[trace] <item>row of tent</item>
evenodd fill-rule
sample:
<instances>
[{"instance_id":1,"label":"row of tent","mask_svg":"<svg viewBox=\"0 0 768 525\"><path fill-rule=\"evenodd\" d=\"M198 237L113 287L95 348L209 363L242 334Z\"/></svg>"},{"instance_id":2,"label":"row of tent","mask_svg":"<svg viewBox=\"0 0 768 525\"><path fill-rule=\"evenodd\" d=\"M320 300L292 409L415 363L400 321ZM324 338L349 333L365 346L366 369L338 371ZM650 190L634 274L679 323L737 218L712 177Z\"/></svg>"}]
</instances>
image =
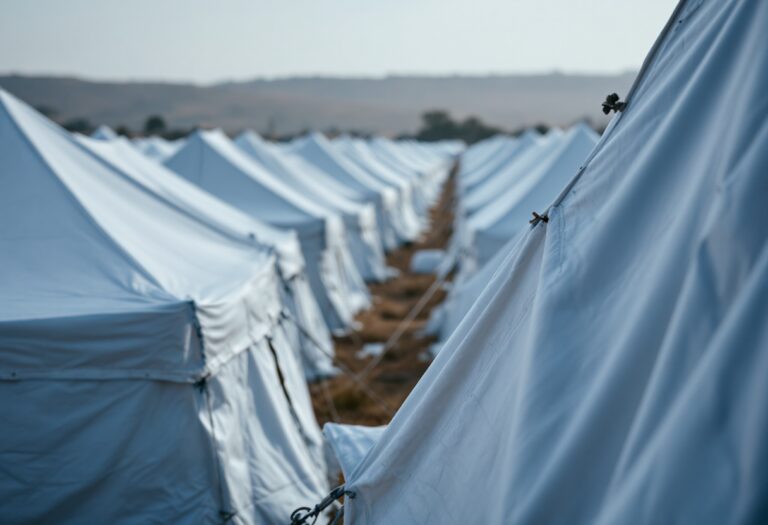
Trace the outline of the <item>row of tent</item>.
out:
<instances>
[{"instance_id":1,"label":"row of tent","mask_svg":"<svg viewBox=\"0 0 768 525\"><path fill-rule=\"evenodd\" d=\"M3 522L112 523L282 523L294 508L327 493L329 475L322 436L312 410L307 381L335 373L331 333L351 330L355 314L371 302L364 280L385 280L384 251L416 238L426 224L425 212L435 198L460 145L343 138L334 143L314 134L281 148L247 132L233 141L220 131L200 131L173 145L151 140L165 157L161 163L141 152L138 146L102 127L93 137L73 136L7 92L0 92L0 419L0 514Z\"/></svg>"},{"instance_id":2,"label":"row of tent","mask_svg":"<svg viewBox=\"0 0 768 525\"><path fill-rule=\"evenodd\" d=\"M630 524L684 523L745 525L768 522L768 207L768 44L768 3L760 0L681 0L650 52L624 102L599 140L583 127L514 139L496 138L470 148L462 157L456 237L451 254L465 275L451 292L452 300L469 302L438 322L444 340L434 360L386 429L369 429L328 424L324 430L338 455L345 474L344 522L350 525L447 523L529 524L533 523Z\"/></svg>"}]
</instances>

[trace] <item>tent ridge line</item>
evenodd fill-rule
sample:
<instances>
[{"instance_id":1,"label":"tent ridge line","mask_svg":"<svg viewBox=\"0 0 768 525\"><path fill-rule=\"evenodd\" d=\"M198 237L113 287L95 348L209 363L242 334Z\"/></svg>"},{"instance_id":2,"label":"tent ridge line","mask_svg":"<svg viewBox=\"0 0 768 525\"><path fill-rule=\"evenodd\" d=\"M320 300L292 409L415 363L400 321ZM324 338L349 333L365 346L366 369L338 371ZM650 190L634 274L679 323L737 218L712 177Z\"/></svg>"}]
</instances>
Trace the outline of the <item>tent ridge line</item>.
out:
<instances>
[{"instance_id":1,"label":"tent ridge line","mask_svg":"<svg viewBox=\"0 0 768 525\"><path fill-rule=\"evenodd\" d=\"M4 108L11 118L8 119L13 127L19 134L35 156L47 167L50 172L54 174L53 178L56 184L63 188L65 193L74 205L80 212L86 221L93 225L98 233L111 245L136 266L137 269L141 272L142 276L161 290L168 293L165 289L145 267L130 253L114 239L110 236L100 223L93 217L89 211L82 203L73 190L57 176L57 172L46 157L42 153L29 136L27 132L19 123L19 117L6 104Z\"/></svg>"}]
</instances>

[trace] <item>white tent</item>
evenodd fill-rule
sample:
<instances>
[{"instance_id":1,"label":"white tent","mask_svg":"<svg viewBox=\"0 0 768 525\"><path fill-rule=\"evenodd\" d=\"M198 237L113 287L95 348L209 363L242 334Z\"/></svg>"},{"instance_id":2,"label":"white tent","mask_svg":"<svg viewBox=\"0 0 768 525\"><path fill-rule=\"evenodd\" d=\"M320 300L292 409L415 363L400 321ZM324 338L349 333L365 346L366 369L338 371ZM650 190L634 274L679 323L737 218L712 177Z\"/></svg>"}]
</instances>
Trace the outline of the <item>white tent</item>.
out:
<instances>
[{"instance_id":1,"label":"white tent","mask_svg":"<svg viewBox=\"0 0 768 525\"><path fill-rule=\"evenodd\" d=\"M429 144L438 151L453 158L454 160L464 152L467 148L467 144L463 140L457 139L452 140L448 139Z\"/></svg>"},{"instance_id":2,"label":"white tent","mask_svg":"<svg viewBox=\"0 0 768 525\"><path fill-rule=\"evenodd\" d=\"M181 211L186 212L225 235L240 241L253 241L275 251L278 257L278 267L282 283L288 293L283 295L283 301L289 309L290 313L307 333L307 337L300 337L301 333L291 334L297 337L296 346L301 346L305 372L310 380L336 372L332 360L333 348L329 333L306 277L305 264L296 232L279 230L248 216L187 181L164 166L145 157L124 138L117 138L113 140L96 140L78 136L79 141L112 167L140 184Z\"/></svg>"},{"instance_id":3,"label":"white tent","mask_svg":"<svg viewBox=\"0 0 768 525\"><path fill-rule=\"evenodd\" d=\"M434 147L431 147L429 143L421 142L410 139L403 139L395 142L396 145L405 150L407 154L411 155L416 161L422 165L425 172L429 173L431 172L440 173L440 177L445 175L455 159L458 153L449 153L443 152Z\"/></svg>"},{"instance_id":4,"label":"white tent","mask_svg":"<svg viewBox=\"0 0 768 525\"><path fill-rule=\"evenodd\" d=\"M333 330L345 330L351 327L355 313L369 305L370 297L349 252L345 230L341 218L309 200L267 174L220 131L200 131L189 137L184 146L172 157L165 162L167 166L195 184L249 215L278 227L295 229L299 236L305 260L310 261L307 269L311 285L329 327Z\"/></svg>"},{"instance_id":5,"label":"white tent","mask_svg":"<svg viewBox=\"0 0 768 525\"><path fill-rule=\"evenodd\" d=\"M467 193L470 184L475 185L510 162L524 149L523 145L533 140L531 131L527 130L520 138L512 138L502 135L497 135L467 147L460 156L455 184L456 200L460 201L463 195ZM445 273L439 273L440 278L455 268L461 258L471 254L469 250L471 243L466 230L466 221L459 207L454 216L453 234L448 246L444 253L440 269ZM449 317L446 308L452 301L451 295L462 281L468 278L467 273L471 274L478 270L474 264L469 272L458 272L452 283L445 285L451 292L443 303L433 310L430 320L426 328L426 333L435 334L442 333L445 320ZM439 349L439 343L433 347Z\"/></svg>"},{"instance_id":6,"label":"white tent","mask_svg":"<svg viewBox=\"0 0 768 525\"><path fill-rule=\"evenodd\" d=\"M394 249L398 244L398 238L404 236L406 232L400 232L397 228L399 224L398 216L400 212L397 192L351 162L335 149L332 143L319 133L312 133L293 143L290 153L303 159L356 193L361 201L373 203L376 209L378 223L380 230L380 236L387 250Z\"/></svg>"},{"instance_id":7,"label":"white tent","mask_svg":"<svg viewBox=\"0 0 768 525\"><path fill-rule=\"evenodd\" d=\"M92 138L102 140L113 140L119 137L118 136L117 133L108 126L104 125L100 125L91 135Z\"/></svg>"},{"instance_id":8,"label":"white tent","mask_svg":"<svg viewBox=\"0 0 768 525\"><path fill-rule=\"evenodd\" d=\"M520 172L516 180L497 194L493 200L467 219L466 231L471 239L473 255L478 266L485 264L513 235L527 226L533 212L540 212L551 202L574 175L598 141L598 135L585 124L578 124L566 132L553 151L525 172Z\"/></svg>"},{"instance_id":9,"label":"white tent","mask_svg":"<svg viewBox=\"0 0 768 525\"><path fill-rule=\"evenodd\" d=\"M499 152L515 143L517 139L501 135L494 136L469 146L461 155L461 159L459 171L459 177L465 177L467 173L470 173L482 165L495 157Z\"/></svg>"},{"instance_id":10,"label":"white tent","mask_svg":"<svg viewBox=\"0 0 768 525\"><path fill-rule=\"evenodd\" d=\"M513 249L521 232L514 236L487 262L478 268L474 267L470 272L461 268L448 288L448 293L444 301L436 308L432 312L425 331L427 334L437 336L438 341L432 345L431 352L435 356L445 342L459 325L505 260L509 251Z\"/></svg>"},{"instance_id":11,"label":"white tent","mask_svg":"<svg viewBox=\"0 0 768 525\"><path fill-rule=\"evenodd\" d=\"M527 169L535 169L549 150L540 151L544 139L534 130L526 130L519 138L511 139L501 136L473 146L465 151L459 164L459 171L456 182L457 204L455 212L452 237L446 253L446 261L443 267L445 272L458 266L459 270L455 283L465 279L478 270L477 252L473 244L475 239L469 228L468 220L470 213L466 208L468 197L471 205L471 195L476 191L484 200L488 194L491 201L496 196L515 184L515 180L525 174ZM483 184L494 185L493 191L483 191ZM476 205L481 210L490 204ZM469 164L464 161L464 156L470 157Z\"/></svg>"},{"instance_id":12,"label":"white tent","mask_svg":"<svg viewBox=\"0 0 768 525\"><path fill-rule=\"evenodd\" d=\"M422 216L426 216L429 208L437 197L437 192L430 179L421 167L416 165L410 160L404 157L401 150L392 141L379 137L368 141L366 145L376 158L396 173L413 182L416 192L415 197L417 208L417 213Z\"/></svg>"},{"instance_id":13,"label":"white tent","mask_svg":"<svg viewBox=\"0 0 768 525\"><path fill-rule=\"evenodd\" d=\"M110 523L132 522L217 523L231 515L248 524L279 523L298 503L326 492L319 435L298 358L284 336L274 257L251 243L235 241L179 211L102 162L75 141L71 135L8 94L0 90L0 402L0 471L0 514L5 522Z\"/></svg>"},{"instance_id":14,"label":"white tent","mask_svg":"<svg viewBox=\"0 0 768 525\"><path fill-rule=\"evenodd\" d=\"M394 219L398 222L397 231L401 242L413 242L425 227L423 217L419 217L415 198L414 181L398 174L374 155L364 141L346 136L335 139L334 143L343 154L360 168L383 183L397 190L399 195L398 203L399 209Z\"/></svg>"},{"instance_id":15,"label":"white tent","mask_svg":"<svg viewBox=\"0 0 768 525\"><path fill-rule=\"evenodd\" d=\"M235 141L236 145L263 168L264 172L288 185L295 191L309 198L315 203L343 217L347 232L354 238L350 245L362 277L367 281L381 281L386 279L388 275L382 246L377 228L378 222L373 204L361 200L354 190L346 186L324 172L302 160L272 147L251 131L242 133Z\"/></svg>"},{"instance_id":16,"label":"white tent","mask_svg":"<svg viewBox=\"0 0 768 525\"><path fill-rule=\"evenodd\" d=\"M471 188L465 188L460 198L460 204L461 212L464 216L471 215L492 204L500 194L516 183L528 173L547 160L560 145L563 137L563 132L559 129L552 129L543 137L532 138L533 143L529 145L522 139L518 145L524 149L510 159L499 169L491 173Z\"/></svg>"},{"instance_id":17,"label":"white tent","mask_svg":"<svg viewBox=\"0 0 768 525\"><path fill-rule=\"evenodd\" d=\"M379 144L389 144L398 152L399 156L418 169L421 173L428 174L432 172L441 171L448 167L448 160L447 156L437 155L436 153L427 151L417 142L410 140L402 140L394 141L381 137L374 140Z\"/></svg>"},{"instance_id":18,"label":"white tent","mask_svg":"<svg viewBox=\"0 0 768 525\"><path fill-rule=\"evenodd\" d=\"M153 136L148 137L140 137L132 140L134 146L138 148L144 155L158 162L163 162L175 153L184 143L184 139L179 139L175 141L169 141L161 137ZM98 139L103 137L94 137Z\"/></svg>"},{"instance_id":19,"label":"white tent","mask_svg":"<svg viewBox=\"0 0 768 525\"><path fill-rule=\"evenodd\" d=\"M434 189L436 199L439 195L439 189L447 176L455 160L455 154L444 154L433 150L423 143L408 139L409 140L390 141L401 154L403 158L405 158L419 169L424 175L428 184ZM388 139L379 139L380 143L382 141L386 142Z\"/></svg>"},{"instance_id":20,"label":"white tent","mask_svg":"<svg viewBox=\"0 0 768 525\"><path fill-rule=\"evenodd\" d=\"M768 184L768 48L765 44L768 2L727 0L718 2L682 1L654 47L626 101L581 171L548 210L547 217L527 230L371 451L347 475L345 524L446 523L735 524L765 523L768 497L768 383L765 378L768 367Z\"/></svg>"},{"instance_id":21,"label":"white tent","mask_svg":"<svg viewBox=\"0 0 768 525\"><path fill-rule=\"evenodd\" d=\"M480 185L490 176L497 173L507 166L511 165L517 157L521 155L525 150L539 142L540 135L535 131L527 130L521 137L511 140L500 140L489 156L474 163L465 164L463 157L457 183L459 193L463 195L470 193L473 189ZM474 150L470 149L467 154Z\"/></svg>"},{"instance_id":22,"label":"white tent","mask_svg":"<svg viewBox=\"0 0 768 525\"><path fill-rule=\"evenodd\" d=\"M490 280L517 236L526 229L532 212L541 212L554 199L577 172L579 167L597 143L598 135L585 124L578 124L567 131L560 145L549 157L534 167L506 190L490 205L469 218L464 226L464 231L456 234L464 236L459 242L464 244L460 258L460 269L453 282L446 300L434 311L429 323L428 332L439 335L440 342L444 342L460 322ZM439 342L433 348L433 354L441 347Z\"/></svg>"}]
</instances>

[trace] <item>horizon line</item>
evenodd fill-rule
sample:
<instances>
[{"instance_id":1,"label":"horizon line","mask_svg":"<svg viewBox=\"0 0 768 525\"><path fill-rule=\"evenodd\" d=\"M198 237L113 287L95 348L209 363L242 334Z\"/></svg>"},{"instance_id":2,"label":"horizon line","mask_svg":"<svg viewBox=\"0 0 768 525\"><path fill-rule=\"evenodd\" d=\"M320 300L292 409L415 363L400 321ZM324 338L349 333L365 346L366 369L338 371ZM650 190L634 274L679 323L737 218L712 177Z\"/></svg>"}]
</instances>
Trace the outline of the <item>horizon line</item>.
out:
<instances>
[{"instance_id":1,"label":"horizon line","mask_svg":"<svg viewBox=\"0 0 768 525\"><path fill-rule=\"evenodd\" d=\"M576 77L615 77L638 73L638 69L625 69L613 72L562 70L558 68L544 71L510 72L391 72L380 74L313 73L302 73L279 75L268 75L214 80L201 82L187 79L165 79L133 77L100 77L77 73L53 72L29 72L13 70L0 70L0 77L13 77L73 80L92 83L119 84L151 84L174 85L190 85L198 87L213 87L231 84L246 84L256 82L277 82L289 80L352 80L377 81L408 78L415 79L469 79L515 77L540 77L553 76Z\"/></svg>"}]
</instances>

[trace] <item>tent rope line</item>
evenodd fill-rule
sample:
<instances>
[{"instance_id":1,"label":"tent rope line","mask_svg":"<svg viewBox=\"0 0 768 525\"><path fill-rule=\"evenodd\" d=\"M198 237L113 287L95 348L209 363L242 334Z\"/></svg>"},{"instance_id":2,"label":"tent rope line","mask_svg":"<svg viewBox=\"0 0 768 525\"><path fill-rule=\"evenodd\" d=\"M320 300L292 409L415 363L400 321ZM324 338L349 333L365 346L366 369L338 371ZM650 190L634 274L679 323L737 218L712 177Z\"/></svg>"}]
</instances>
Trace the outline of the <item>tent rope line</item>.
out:
<instances>
[{"instance_id":1,"label":"tent rope line","mask_svg":"<svg viewBox=\"0 0 768 525\"><path fill-rule=\"evenodd\" d=\"M340 368L342 372L346 375L367 395L390 417L395 413L390 406L379 396L362 381L360 381L354 371L353 371L342 362L331 352L325 348L286 310L281 310L281 318L285 320L290 320L311 343L322 352L332 359L335 364Z\"/></svg>"},{"instance_id":2,"label":"tent rope line","mask_svg":"<svg viewBox=\"0 0 768 525\"><path fill-rule=\"evenodd\" d=\"M446 271L439 276L425 292L392 334L385 343L380 353L373 358L363 369L357 376L360 381L364 381L376 366L380 364L387 352L393 348L399 341L401 337L435 294L442 286L446 280L448 272ZM458 168L458 161L452 169L455 170Z\"/></svg>"},{"instance_id":3,"label":"tent rope line","mask_svg":"<svg viewBox=\"0 0 768 525\"><path fill-rule=\"evenodd\" d=\"M387 352L393 348L399 341L402 336L437 291L444 283L447 276L444 276L439 279L435 280L414 306L385 343L383 348L379 354L372 359L356 377L359 381L364 382L373 369L382 361Z\"/></svg>"},{"instance_id":4,"label":"tent rope line","mask_svg":"<svg viewBox=\"0 0 768 525\"><path fill-rule=\"evenodd\" d=\"M329 411L331 419L334 423L340 423L340 416L337 409L332 396L328 387L328 380L324 378L320 380L320 387L325 401L328 406Z\"/></svg>"}]
</instances>

